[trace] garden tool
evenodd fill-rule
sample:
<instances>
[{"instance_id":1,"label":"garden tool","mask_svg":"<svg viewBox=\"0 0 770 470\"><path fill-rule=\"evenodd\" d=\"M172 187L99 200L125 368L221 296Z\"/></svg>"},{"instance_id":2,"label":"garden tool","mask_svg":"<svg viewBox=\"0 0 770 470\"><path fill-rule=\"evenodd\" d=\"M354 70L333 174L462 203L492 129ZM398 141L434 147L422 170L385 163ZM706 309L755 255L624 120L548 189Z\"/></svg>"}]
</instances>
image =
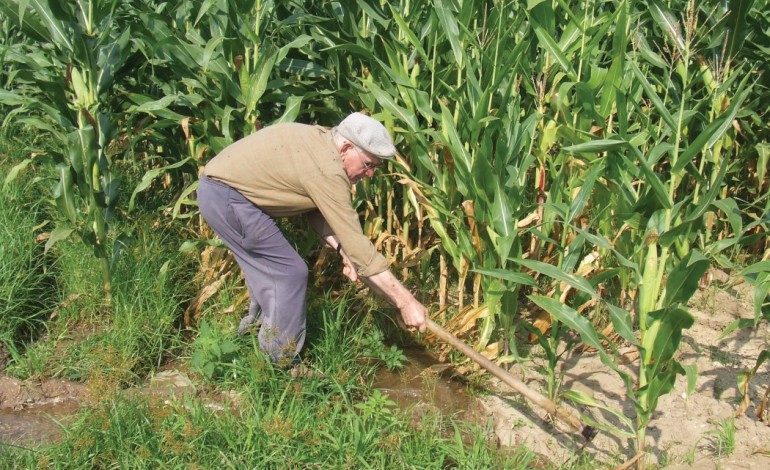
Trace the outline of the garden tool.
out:
<instances>
[{"instance_id":1,"label":"garden tool","mask_svg":"<svg viewBox=\"0 0 770 470\"><path fill-rule=\"evenodd\" d=\"M426 324L429 331L464 354L511 387L520 394L572 428L575 432L579 432L589 442L597 433L596 429L588 425L583 424L575 412L561 407L529 387L521 381L517 379L450 333L431 319L427 319Z\"/></svg>"}]
</instances>

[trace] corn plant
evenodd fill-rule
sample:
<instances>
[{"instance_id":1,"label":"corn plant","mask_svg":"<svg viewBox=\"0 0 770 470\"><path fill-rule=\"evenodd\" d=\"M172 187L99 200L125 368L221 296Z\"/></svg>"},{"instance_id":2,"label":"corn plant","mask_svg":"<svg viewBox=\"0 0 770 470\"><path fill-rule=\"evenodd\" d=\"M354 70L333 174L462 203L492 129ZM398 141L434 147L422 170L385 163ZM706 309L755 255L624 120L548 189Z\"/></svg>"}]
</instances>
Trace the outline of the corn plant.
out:
<instances>
[{"instance_id":1,"label":"corn plant","mask_svg":"<svg viewBox=\"0 0 770 470\"><path fill-rule=\"evenodd\" d=\"M103 292L108 303L110 298L110 276L118 251L110 246L109 226L117 205L119 183L113 174L114 149L110 148L117 135L119 114L115 96L121 76L131 69L131 29L120 22L119 2L114 0L90 1L84 0L62 4L45 0L3 2L1 12L9 18L27 35L27 41L7 47L4 54L15 69L14 80L17 85L14 92L2 92L2 103L13 108L7 116L48 133L55 142L53 156L58 176L54 197L62 219L51 233L46 248L74 234L93 248L94 255L101 260ZM114 237L118 247L124 243L123 237Z\"/></svg>"},{"instance_id":2,"label":"corn plant","mask_svg":"<svg viewBox=\"0 0 770 470\"><path fill-rule=\"evenodd\" d=\"M748 96L750 86L746 77L739 81L739 73L724 73L719 83L710 82L711 76L698 67L704 65L695 60L697 47L703 47L698 31L700 17L694 4L690 4L680 20L663 5L653 2L643 14L636 13L618 22L622 25L636 22L639 28L661 28L670 55L665 60L637 37L638 57L619 49L626 59L612 62L620 67L606 76L606 83L618 91L609 103L618 111L605 115L604 138L564 147L565 152L600 157L593 162L605 161L607 166L599 194L611 195L612 204L600 211L594 210L594 230L611 229L600 238L574 225L574 219L561 216L578 236L574 240L587 239L604 256L616 259L623 288L637 289L635 310L640 336L633 335L633 313L608 302L605 306L617 334L638 348L641 357L637 382L627 373L614 366L612 357L601 351L603 361L623 376L636 409L636 424L629 428L635 435L638 452L644 453L645 431L660 396L671 391L677 374L688 373L674 358L683 330L692 325L693 319L685 308L711 258L720 260L720 252L738 243L744 232L742 220L736 214L736 200L725 196L723 183L732 159L722 158L724 150L735 151L733 129L738 113ZM576 310L557 302L549 296L531 296L531 300L579 333L586 343L603 350L595 330ZM715 220L720 213L722 218L721 229L728 235L715 242L709 239L709 220ZM629 43L623 36L631 34L631 28L615 29L614 45ZM648 106L639 106L637 101L648 100ZM698 113L702 109L712 109L708 114ZM649 73L657 68L663 73ZM720 105L714 107L715 96Z\"/></svg>"},{"instance_id":3,"label":"corn plant","mask_svg":"<svg viewBox=\"0 0 770 470\"><path fill-rule=\"evenodd\" d=\"M504 23L512 9L502 4L499 9L484 4L482 10L492 25L489 36L482 39L475 34L482 26L475 3L467 2L457 7L448 2L418 2L394 4L380 18L394 17L394 40L385 41L380 37L372 38L369 49L380 53L371 54L373 61L362 81L361 99L369 109L381 110L379 115L392 124L410 151L407 155L409 167L403 205L424 212L442 242L442 251L447 254L458 274L458 299L460 309L465 305L466 280L471 276L473 288L472 305L484 303L489 312L483 316L479 348L487 344L496 328L496 319L502 307L507 313L502 318L510 318L516 308L515 283L507 291L500 276L482 276L482 270L498 270L507 265L507 253L520 254L520 242L516 236L518 219L525 209L518 182L526 177L526 164L516 157L527 154L533 120L520 121L521 104L516 96L517 84L514 75L496 71L515 69L521 51L503 49L504 33L522 26L523 18L509 26ZM387 21L380 20L378 27L387 27ZM414 225L422 224L419 217Z\"/></svg>"},{"instance_id":4,"label":"corn plant","mask_svg":"<svg viewBox=\"0 0 770 470\"><path fill-rule=\"evenodd\" d=\"M174 18L173 22L167 20L169 11L145 12L140 19L147 39L143 53L155 61L144 73L149 86L141 92L131 93L128 97L134 104L129 110L146 123L145 132L150 135L143 144L152 163L140 185L134 189L132 202L139 192L146 190L162 174L170 174L180 181L183 188L172 203L174 217L195 216L195 210L182 210L186 206L195 206L192 192L196 189L198 172L207 161L232 142L267 125L305 119L315 119L332 126L343 112L333 106L325 111L319 103L328 100L329 90L335 88L330 66L344 74L346 63L336 54L330 54L323 60L317 50L324 34L313 29L323 27L320 17L309 21L303 6L291 4L284 8L271 1L220 1L210 2L182 2L175 6L168 6ZM311 102L306 108L316 107L316 111L302 110L305 101ZM341 89L336 100L344 101L345 93Z\"/></svg>"}]
</instances>

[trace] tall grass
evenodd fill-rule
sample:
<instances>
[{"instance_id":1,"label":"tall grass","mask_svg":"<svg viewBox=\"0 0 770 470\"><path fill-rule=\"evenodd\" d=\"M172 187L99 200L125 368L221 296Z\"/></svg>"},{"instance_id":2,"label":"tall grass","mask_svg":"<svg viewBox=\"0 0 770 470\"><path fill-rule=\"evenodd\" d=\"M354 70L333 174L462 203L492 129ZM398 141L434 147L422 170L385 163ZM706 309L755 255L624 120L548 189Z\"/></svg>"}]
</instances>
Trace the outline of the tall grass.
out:
<instances>
[{"instance_id":1,"label":"tall grass","mask_svg":"<svg viewBox=\"0 0 770 470\"><path fill-rule=\"evenodd\" d=\"M101 386L124 386L139 382L150 372L158 369L181 341L179 328L185 300L191 295L187 282L191 274L184 258L168 240L169 234L138 222L131 238L127 238L123 254L114 269L114 285L111 316L105 316L98 261L89 255L88 247L81 245L58 245L52 251L57 257L61 294L55 318L48 324L49 332L48 341L30 346L27 355L9 367L9 371L21 377L38 376L55 376L84 381L96 381Z\"/></svg>"},{"instance_id":2,"label":"tall grass","mask_svg":"<svg viewBox=\"0 0 770 470\"><path fill-rule=\"evenodd\" d=\"M45 329L45 322L52 311L58 290L53 258L43 256L43 242L36 239L43 231L42 225L45 219L45 207L37 194L33 183L34 171L11 184L4 185L0 191L0 342L7 350L0 354L4 359L7 353L18 360L26 344L40 336ZM12 141L12 133L7 130L0 142L0 174L8 174L21 148Z\"/></svg>"}]
</instances>

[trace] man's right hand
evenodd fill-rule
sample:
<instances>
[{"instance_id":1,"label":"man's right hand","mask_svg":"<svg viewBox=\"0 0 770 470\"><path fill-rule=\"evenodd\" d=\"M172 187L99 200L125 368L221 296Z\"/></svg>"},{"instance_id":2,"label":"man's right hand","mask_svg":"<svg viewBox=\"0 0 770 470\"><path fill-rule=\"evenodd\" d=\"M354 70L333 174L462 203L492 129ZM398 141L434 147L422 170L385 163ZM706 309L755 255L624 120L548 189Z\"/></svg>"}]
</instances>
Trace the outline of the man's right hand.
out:
<instances>
[{"instance_id":1,"label":"man's right hand","mask_svg":"<svg viewBox=\"0 0 770 470\"><path fill-rule=\"evenodd\" d=\"M399 308L404 326L417 328L421 332L425 332L427 328L427 319L428 317L427 308L421 304L407 288L388 270L368 277L364 277L364 281L378 292L386 296L392 304Z\"/></svg>"},{"instance_id":2,"label":"man's right hand","mask_svg":"<svg viewBox=\"0 0 770 470\"><path fill-rule=\"evenodd\" d=\"M427 308L416 300L412 301L403 306L400 310L403 322L408 327L413 327L418 329L418 331L422 333L426 331Z\"/></svg>"}]
</instances>

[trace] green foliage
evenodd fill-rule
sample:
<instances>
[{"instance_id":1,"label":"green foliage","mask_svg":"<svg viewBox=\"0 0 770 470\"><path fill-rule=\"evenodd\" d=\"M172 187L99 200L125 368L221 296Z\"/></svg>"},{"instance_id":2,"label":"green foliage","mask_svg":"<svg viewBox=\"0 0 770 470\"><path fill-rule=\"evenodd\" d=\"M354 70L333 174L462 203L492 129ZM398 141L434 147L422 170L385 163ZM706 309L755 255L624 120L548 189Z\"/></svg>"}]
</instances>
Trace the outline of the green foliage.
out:
<instances>
[{"instance_id":1,"label":"green foliage","mask_svg":"<svg viewBox=\"0 0 770 470\"><path fill-rule=\"evenodd\" d=\"M403 0L396 2L165 2L75 1L63 6L47 0L3 2L0 99L10 119L47 133L55 147L41 157L52 160L58 184L53 198L61 212L47 247L76 234L95 252L101 264L62 276L63 300L75 294L83 317L106 310L89 286L70 287L77 279L104 286L119 266L116 247L131 246L127 238L108 230L148 195L160 199L197 234L194 194L200 167L226 145L266 124L294 120L331 126L351 110L365 110L383 121L395 137L403 158L388 165L399 183L385 178L360 186L372 204L360 204L367 229L384 232L429 272L434 250L452 265L459 307L468 305L467 297L487 308L472 333L479 350L500 339L502 356L513 342L521 303L530 301L554 318L539 338L549 354L549 392L555 397L558 350L569 329L577 331L584 342L600 349L610 367L612 357L581 307L590 305L643 355L637 380L619 369L637 410L636 430L641 450L646 426L658 399L685 370L674 358L683 330L693 322L685 307L709 264L735 270L740 249L753 261L740 275L756 285L755 318L732 326L754 326L767 315L768 281L766 259L768 222L768 129L770 21L766 0L674 4L663 2L517 2ZM311 310L329 329L319 336L314 357L327 372L350 363L354 348L338 348L351 337L340 333L346 307L342 302L336 311ZM226 353L207 344L197 359L211 376L244 371L222 360ZM117 185L118 162L145 176L129 187ZM8 182L32 165L32 155L8 169ZM382 349L373 353L396 364L398 351ZM42 349L29 355L39 365L49 354ZM116 324L131 318L115 304ZM69 368L85 356L77 351L64 367Z\"/></svg>"},{"instance_id":2,"label":"green foliage","mask_svg":"<svg viewBox=\"0 0 770 470\"><path fill-rule=\"evenodd\" d=\"M508 456L499 455L484 443L483 430L457 426L453 437L450 423L439 419L423 421L422 429L415 432L409 428L410 418L389 406L381 395L362 403L364 410L348 408L345 403L352 398L349 394L315 388L305 389L289 394L285 388L271 393L258 393L254 390L243 390L248 399L241 402L240 413L212 411L197 399L174 400L169 406L137 397L118 396L83 412L61 443L37 450L36 459L20 459L13 453L3 452L0 461L14 456L17 465L27 462L31 469L38 462L45 462L46 466L81 469L119 465L123 467L143 467L150 463L163 467L174 466L209 468L223 465L222 456L226 455L226 466L234 468L274 468L319 466L337 468L366 466L380 468L387 466L437 469L469 464L476 468L521 468L535 462L535 456L523 449ZM445 427L450 429L449 437L441 437ZM466 446L462 441L464 436L473 444Z\"/></svg>"},{"instance_id":3,"label":"green foliage","mask_svg":"<svg viewBox=\"0 0 770 470\"><path fill-rule=\"evenodd\" d=\"M112 316L103 315L104 306L97 259L89 255L88 247L74 244L58 245L51 253L57 256L57 277L59 288L57 295L48 294L59 306L53 320L48 323L48 341L29 344L25 354L9 365L8 372L20 377L57 375L65 378L118 385L128 385L160 366L165 356L179 346L180 334L176 326L182 314L182 303L188 294L186 281L191 274L185 269L185 260L169 245L168 234L161 230L137 231L127 244L120 263L115 265Z\"/></svg>"},{"instance_id":4,"label":"green foliage","mask_svg":"<svg viewBox=\"0 0 770 470\"><path fill-rule=\"evenodd\" d=\"M223 374L226 369L226 365L232 361L239 351L239 346L225 335L222 331L217 331L211 327L206 320L203 320L199 327L199 335L192 345L193 351L191 362L191 366L205 377L209 381Z\"/></svg>"},{"instance_id":5,"label":"green foliage","mask_svg":"<svg viewBox=\"0 0 770 470\"><path fill-rule=\"evenodd\" d=\"M316 361L327 375L326 379L294 380L286 370L273 366L258 349L256 336L250 335L237 342L238 350L231 352L237 360L218 363L215 372L222 371L221 379L228 380L233 401L223 400L221 409L210 406L217 394L155 399L135 393L110 393L92 405L83 409L74 425L66 429L62 442L37 449L34 458L7 452L0 453L0 465L33 468L37 465L83 469L118 465L127 468L153 466L164 467L209 468L223 465L234 468L322 467L327 468L387 467L440 469L468 466L472 468L527 468L536 462L536 456L524 448L500 454L485 438L489 430L457 422L434 413L424 415L419 426L413 426L414 414L399 408L382 392L363 385L371 382L372 369L356 363L354 343L365 335L368 325L346 321L330 298L317 304L316 318L307 337L313 340L309 351L317 351L316 345L331 346L324 338L331 337L338 352L326 351L324 355L347 359L343 362L327 363ZM226 336L213 321L202 322L195 348L205 343L212 358L218 349L224 356ZM231 380L236 370L239 380Z\"/></svg>"},{"instance_id":6,"label":"green foliage","mask_svg":"<svg viewBox=\"0 0 770 470\"><path fill-rule=\"evenodd\" d=\"M402 350L397 345L393 344L389 348L383 343L384 337L382 331L376 328L372 328L368 330L367 335L360 339L358 343L361 348L361 354L366 357L370 357L380 360L389 370L402 369L404 363L407 359Z\"/></svg>"},{"instance_id":7,"label":"green foliage","mask_svg":"<svg viewBox=\"0 0 770 470\"><path fill-rule=\"evenodd\" d=\"M0 103L15 107L8 116L49 134L58 144L52 151L59 182L53 194L61 217L49 240L47 247L74 234L93 249L94 255L101 260L102 283L105 299L110 300L110 280L117 250L108 246L108 230L114 214L119 193L119 182L112 173L114 141L119 133L119 108L114 97L121 76L131 70L129 58L132 52L130 44L131 27L123 23L118 2L114 0L92 1L82 0L61 5L44 0L4 2L1 11L15 21L20 30L29 33L28 40L5 47L5 54L14 68L17 85L14 93L0 93Z\"/></svg>"},{"instance_id":8,"label":"green foliage","mask_svg":"<svg viewBox=\"0 0 770 470\"><path fill-rule=\"evenodd\" d=\"M741 403L736 411L736 416L740 416L744 414L752 402L750 385L763 363L770 360L770 350L766 349L760 352L753 368L749 370L745 370L738 375L737 380L737 386L742 398ZM760 419L764 419L759 415L762 415L758 407L757 414ZM766 406L761 405L759 406L766 410Z\"/></svg>"}]
</instances>

